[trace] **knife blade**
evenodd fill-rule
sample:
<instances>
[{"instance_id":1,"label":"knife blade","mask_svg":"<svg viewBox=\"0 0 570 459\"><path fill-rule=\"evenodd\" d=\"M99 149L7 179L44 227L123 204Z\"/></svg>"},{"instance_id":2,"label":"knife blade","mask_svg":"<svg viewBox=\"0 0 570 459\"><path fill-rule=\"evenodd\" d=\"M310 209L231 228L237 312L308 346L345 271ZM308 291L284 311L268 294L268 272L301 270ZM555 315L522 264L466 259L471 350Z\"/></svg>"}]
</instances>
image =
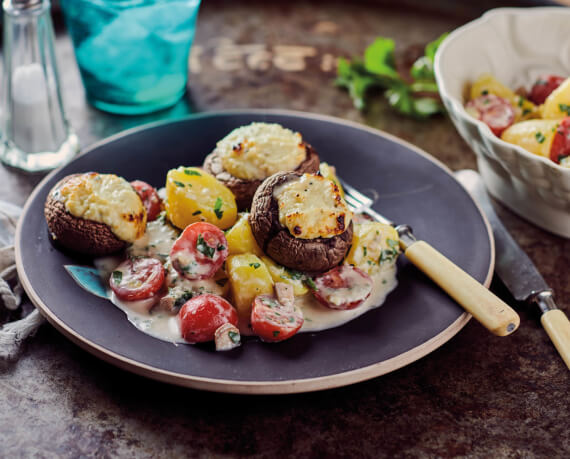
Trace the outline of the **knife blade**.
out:
<instances>
[{"instance_id":1,"label":"knife blade","mask_svg":"<svg viewBox=\"0 0 570 459\"><path fill-rule=\"evenodd\" d=\"M475 170L461 170L454 173L457 179L471 195L482 209L492 228L495 241L495 251L496 255L495 272L517 301L538 305L541 312L541 322L547 333L569 369L570 369L570 322L562 310L558 309L555 302L553 293L533 263L508 232L496 214L481 178Z\"/></svg>"}]
</instances>

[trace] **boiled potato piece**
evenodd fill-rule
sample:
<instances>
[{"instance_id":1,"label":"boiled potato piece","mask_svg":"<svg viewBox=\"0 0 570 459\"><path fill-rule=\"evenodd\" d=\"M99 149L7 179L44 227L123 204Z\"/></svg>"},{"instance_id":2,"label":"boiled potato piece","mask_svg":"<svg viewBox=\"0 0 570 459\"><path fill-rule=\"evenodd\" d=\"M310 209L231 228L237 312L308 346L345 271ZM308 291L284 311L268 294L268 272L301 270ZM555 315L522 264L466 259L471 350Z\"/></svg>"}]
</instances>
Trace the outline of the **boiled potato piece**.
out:
<instances>
[{"instance_id":1,"label":"boiled potato piece","mask_svg":"<svg viewBox=\"0 0 570 459\"><path fill-rule=\"evenodd\" d=\"M570 115L570 78L567 78L564 82L549 95L540 109L543 118L548 119L560 119Z\"/></svg>"},{"instance_id":2,"label":"boiled potato piece","mask_svg":"<svg viewBox=\"0 0 570 459\"><path fill-rule=\"evenodd\" d=\"M474 99L482 95L489 94L493 94L506 99L509 101L515 110L515 117L516 121L532 118L535 118L539 115L537 107L533 103L517 94L499 81L493 76L489 74L483 74L472 84L470 94L470 99Z\"/></svg>"},{"instance_id":3,"label":"boiled potato piece","mask_svg":"<svg viewBox=\"0 0 570 459\"><path fill-rule=\"evenodd\" d=\"M534 154L548 158L550 157L550 150L558 122L555 120L529 120L514 124L505 130L501 135L501 139L505 141L519 146Z\"/></svg>"},{"instance_id":4,"label":"boiled potato piece","mask_svg":"<svg viewBox=\"0 0 570 459\"><path fill-rule=\"evenodd\" d=\"M290 270L278 264L267 256L263 256L262 260L265 264L274 282L282 282L292 286L295 295L300 296L308 293L308 289L303 282L303 274L297 271Z\"/></svg>"},{"instance_id":5,"label":"boiled potato piece","mask_svg":"<svg viewBox=\"0 0 570 459\"><path fill-rule=\"evenodd\" d=\"M273 294L273 280L267 268L261 259L253 254L230 255L226 261L226 269L229 279L233 300L233 304L237 309L241 318L249 318L251 311L252 302L257 295L264 294Z\"/></svg>"},{"instance_id":6,"label":"boiled potato piece","mask_svg":"<svg viewBox=\"0 0 570 459\"><path fill-rule=\"evenodd\" d=\"M336 175L336 170L334 166L332 166L325 162L321 162L319 166L319 171L322 176L332 181L338 186L341 195L344 199L344 191L341 184Z\"/></svg>"},{"instance_id":7,"label":"boiled potato piece","mask_svg":"<svg viewBox=\"0 0 570 459\"><path fill-rule=\"evenodd\" d=\"M352 246L346 258L344 263L357 267L371 275L394 265L400 252L398 232L392 226L377 222L366 222L354 225L354 232Z\"/></svg>"},{"instance_id":8,"label":"boiled potato piece","mask_svg":"<svg viewBox=\"0 0 570 459\"><path fill-rule=\"evenodd\" d=\"M231 255L248 253L252 253L260 257L263 253L259 247L252 233L248 218L250 213L243 213L239 218L235 225L228 230L226 234L228 245L229 254Z\"/></svg>"},{"instance_id":9,"label":"boiled potato piece","mask_svg":"<svg viewBox=\"0 0 570 459\"><path fill-rule=\"evenodd\" d=\"M237 216L237 208L234 195L228 188L211 175L196 167L181 167L168 171L166 182L166 201L165 206L168 218L176 227L183 229L191 223L202 221L209 222L222 229L227 229L235 223Z\"/></svg>"}]
</instances>

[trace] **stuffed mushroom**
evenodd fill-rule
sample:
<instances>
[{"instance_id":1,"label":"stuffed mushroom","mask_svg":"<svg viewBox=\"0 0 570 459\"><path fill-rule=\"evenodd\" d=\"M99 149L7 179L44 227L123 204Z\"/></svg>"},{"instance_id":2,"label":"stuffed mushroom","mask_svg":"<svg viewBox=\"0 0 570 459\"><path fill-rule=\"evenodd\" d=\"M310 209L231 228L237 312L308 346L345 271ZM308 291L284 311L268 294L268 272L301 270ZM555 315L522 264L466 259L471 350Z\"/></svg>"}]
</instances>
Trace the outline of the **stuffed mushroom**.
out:
<instances>
[{"instance_id":1,"label":"stuffed mushroom","mask_svg":"<svg viewBox=\"0 0 570 459\"><path fill-rule=\"evenodd\" d=\"M342 262L351 244L353 232L352 215L337 186L331 181L319 175L285 172L275 174L263 182L254 195L250 217L250 225L254 236L258 244L267 255L284 266L301 271L320 272L328 270Z\"/></svg>"},{"instance_id":2,"label":"stuffed mushroom","mask_svg":"<svg viewBox=\"0 0 570 459\"><path fill-rule=\"evenodd\" d=\"M303 141L301 134L285 128L278 124L254 123L234 130L217 143L216 147L212 153L206 157L203 167L225 185L234 193L239 210L244 210L250 207L254 193L266 178L278 172L285 171L297 171L301 173L316 173L319 168L319 158L317 153L310 145Z\"/></svg>"},{"instance_id":3,"label":"stuffed mushroom","mask_svg":"<svg viewBox=\"0 0 570 459\"><path fill-rule=\"evenodd\" d=\"M56 184L48 194L44 208L44 212L49 232L54 241L66 248L79 253L98 256L114 253L126 247L144 234L146 225L146 211L138 194L126 180L113 174L102 174L90 172L66 177Z\"/></svg>"}]
</instances>

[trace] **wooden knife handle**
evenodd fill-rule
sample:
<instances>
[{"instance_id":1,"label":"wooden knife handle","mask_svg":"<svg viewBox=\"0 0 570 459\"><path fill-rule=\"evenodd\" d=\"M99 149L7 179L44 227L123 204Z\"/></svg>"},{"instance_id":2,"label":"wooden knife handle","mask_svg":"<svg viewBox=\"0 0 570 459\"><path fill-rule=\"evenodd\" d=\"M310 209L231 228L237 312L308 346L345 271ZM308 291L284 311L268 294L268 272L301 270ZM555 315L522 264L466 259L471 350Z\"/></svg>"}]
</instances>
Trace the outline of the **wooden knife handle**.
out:
<instances>
[{"instance_id":1,"label":"wooden knife handle","mask_svg":"<svg viewBox=\"0 0 570 459\"><path fill-rule=\"evenodd\" d=\"M519 327L520 319L518 315L513 309L492 293L485 287L427 243L423 241L414 241L411 245L402 244L407 258L445 291L467 311L486 328L496 335L505 336L513 332Z\"/></svg>"},{"instance_id":2,"label":"wooden knife handle","mask_svg":"<svg viewBox=\"0 0 570 459\"><path fill-rule=\"evenodd\" d=\"M548 335L569 369L570 369L570 321L564 312L559 309L554 309L543 313L541 317L541 322Z\"/></svg>"}]
</instances>

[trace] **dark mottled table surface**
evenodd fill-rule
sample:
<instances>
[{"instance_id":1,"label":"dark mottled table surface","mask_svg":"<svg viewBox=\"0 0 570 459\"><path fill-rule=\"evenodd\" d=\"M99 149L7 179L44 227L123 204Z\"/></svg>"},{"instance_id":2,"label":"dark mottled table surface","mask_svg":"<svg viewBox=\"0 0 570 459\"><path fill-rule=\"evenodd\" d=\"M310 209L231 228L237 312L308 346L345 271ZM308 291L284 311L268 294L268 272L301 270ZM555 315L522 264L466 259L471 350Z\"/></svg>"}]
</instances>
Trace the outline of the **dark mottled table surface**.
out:
<instances>
[{"instance_id":1,"label":"dark mottled table surface","mask_svg":"<svg viewBox=\"0 0 570 459\"><path fill-rule=\"evenodd\" d=\"M124 372L86 353L46 323L26 344L18 360L0 366L0 457L271 457L288 456L311 457L570 457L570 375L533 313L520 308L522 326L508 338L495 337L473 320L456 336L432 354L391 374L351 386L317 393L282 396L237 396L203 392L171 386ZM332 115L378 128L418 145L453 169L475 168L475 157L445 116L422 122L395 115L380 98L364 114L354 108L348 95L333 86L335 57L360 53L378 35L396 38L398 57L477 16L494 2L479 2L477 7L460 2L365 2L239 2L208 0L202 6L190 65L189 92L183 101L167 111L140 117L119 117L96 111L86 104L70 41L56 13L58 59L68 115L84 146L114 133L152 120L184 116L193 112L245 107L294 109ZM536 228L496 203L498 214L556 293L560 307L570 313L570 242ZM0 199L22 204L40 178L22 175L0 167ZM514 302L496 280L491 288L507 301ZM283 58L285 46L298 57L292 60Z\"/></svg>"}]
</instances>

